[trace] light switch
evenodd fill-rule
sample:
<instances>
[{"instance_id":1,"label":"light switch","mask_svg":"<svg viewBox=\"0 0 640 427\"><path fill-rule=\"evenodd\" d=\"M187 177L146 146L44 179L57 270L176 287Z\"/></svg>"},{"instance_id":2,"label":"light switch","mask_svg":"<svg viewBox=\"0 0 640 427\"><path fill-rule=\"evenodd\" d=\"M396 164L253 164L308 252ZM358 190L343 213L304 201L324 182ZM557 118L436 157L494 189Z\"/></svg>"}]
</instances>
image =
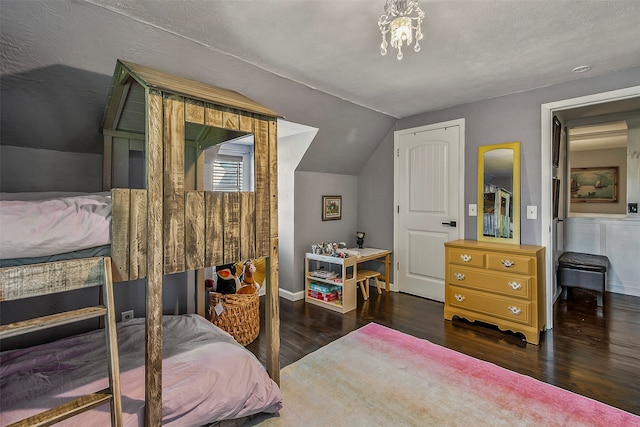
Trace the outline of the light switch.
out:
<instances>
[{"instance_id":1,"label":"light switch","mask_svg":"<svg viewBox=\"0 0 640 427\"><path fill-rule=\"evenodd\" d=\"M527 206L527 219L537 219L537 206Z\"/></svg>"},{"instance_id":2,"label":"light switch","mask_svg":"<svg viewBox=\"0 0 640 427\"><path fill-rule=\"evenodd\" d=\"M473 217L477 216L477 204L469 204L468 211L469 213L467 214L471 217Z\"/></svg>"}]
</instances>

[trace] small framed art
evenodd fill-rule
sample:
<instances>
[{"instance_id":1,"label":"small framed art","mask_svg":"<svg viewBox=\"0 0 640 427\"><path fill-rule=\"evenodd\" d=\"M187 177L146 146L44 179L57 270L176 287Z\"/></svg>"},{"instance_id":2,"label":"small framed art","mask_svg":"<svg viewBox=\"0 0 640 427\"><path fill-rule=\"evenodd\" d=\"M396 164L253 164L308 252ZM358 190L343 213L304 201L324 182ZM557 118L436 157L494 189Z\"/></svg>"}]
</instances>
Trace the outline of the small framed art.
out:
<instances>
[{"instance_id":1,"label":"small framed art","mask_svg":"<svg viewBox=\"0 0 640 427\"><path fill-rule=\"evenodd\" d=\"M322 221L333 220L341 220L342 204L342 196L322 196Z\"/></svg>"}]
</instances>

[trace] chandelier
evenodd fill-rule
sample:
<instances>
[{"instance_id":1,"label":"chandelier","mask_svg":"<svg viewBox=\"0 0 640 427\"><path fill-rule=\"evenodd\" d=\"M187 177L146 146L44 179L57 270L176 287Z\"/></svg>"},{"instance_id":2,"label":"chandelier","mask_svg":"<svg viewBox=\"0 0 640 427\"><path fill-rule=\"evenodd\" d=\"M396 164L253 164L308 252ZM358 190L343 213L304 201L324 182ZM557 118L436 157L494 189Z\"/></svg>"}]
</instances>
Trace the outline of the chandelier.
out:
<instances>
[{"instance_id":1,"label":"chandelier","mask_svg":"<svg viewBox=\"0 0 640 427\"><path fill-rule=\"evenodd\" d=\"M388 46L387 37L387 33L390 33L390 43L392 47L398 49L397 58L400 61L403 57L402 49L403 44L410 45L414 39L413 30L415 30L415 40L414 51L419 52L421 48L419 42L423 37L420 26L424 18L425 14L420 8L417 0L387 0L384 9L385 13L379 18L378 24L382 34L381 55L386 55Z\"/></svg>"}]
</instances>

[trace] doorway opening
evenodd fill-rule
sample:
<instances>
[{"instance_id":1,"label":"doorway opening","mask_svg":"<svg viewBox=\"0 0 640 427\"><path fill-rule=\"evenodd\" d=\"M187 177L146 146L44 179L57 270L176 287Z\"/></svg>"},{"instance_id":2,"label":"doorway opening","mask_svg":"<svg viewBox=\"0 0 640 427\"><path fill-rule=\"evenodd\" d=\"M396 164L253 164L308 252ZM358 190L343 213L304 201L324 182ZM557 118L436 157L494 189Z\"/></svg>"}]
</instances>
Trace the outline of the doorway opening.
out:
<instances>
[{"instance_id":1,"label":"doorway opening","mask_svg":"<svg viewBox=\"0 0 640 427\"><path fill-rule=\"evenodd\" d=\"M547 248L546 257L546 295L547 329L551 329L553 325L553 304L559 293L555 276L555 268L559 249L565 249L562 239L558 243L558 236L564 236L563 224L554 213L555 208L554 199L554 178L561 178L568 173L566 160L564 164L565 171L558 171L562 168L563 161L558 167L554 167L552 159L553 151L553 117L558 116L566 123L572 123L577 127L581 120L598 117L603 120L616 121L616 115L626 114L635 117L640 110L640 86L628 88L541 105L541 119L542 123L541 142L541 174L542 196L541 204L542 220L542 245ZM571 193L570 179L564 179L564 184L559 185L566 196ZM630 218L628 214L619 214L622 218ZM632 132L635 136L635 121ZM563 200L567 197L560 196L559 200ZM627 150L630 154L632 149ZM564 211L568 212L565 206ZM626 199L623 204L627 204Z\"/></svg>"}]
</instances>

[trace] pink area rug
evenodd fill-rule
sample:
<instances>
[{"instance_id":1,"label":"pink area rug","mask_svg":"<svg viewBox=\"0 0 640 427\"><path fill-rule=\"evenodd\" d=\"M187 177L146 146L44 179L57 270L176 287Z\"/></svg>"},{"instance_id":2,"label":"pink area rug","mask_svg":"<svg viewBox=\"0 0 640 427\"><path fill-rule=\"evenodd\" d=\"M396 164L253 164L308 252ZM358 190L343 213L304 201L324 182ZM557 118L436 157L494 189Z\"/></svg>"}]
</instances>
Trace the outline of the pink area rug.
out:
<instances>
[{"instance_id":1,"label":"pink area rug","mask_svg":"<svg viewBox=\"0 0 640 427\"><path fill-rule=\"evenodd\" d=\"M640 417L593 400L525 376L374 323L370 323L284 368L280 374L284 405L278 416L253 420L252 425L284 426L561 426L640 426Z\"/></svg>"}]
</instances>

